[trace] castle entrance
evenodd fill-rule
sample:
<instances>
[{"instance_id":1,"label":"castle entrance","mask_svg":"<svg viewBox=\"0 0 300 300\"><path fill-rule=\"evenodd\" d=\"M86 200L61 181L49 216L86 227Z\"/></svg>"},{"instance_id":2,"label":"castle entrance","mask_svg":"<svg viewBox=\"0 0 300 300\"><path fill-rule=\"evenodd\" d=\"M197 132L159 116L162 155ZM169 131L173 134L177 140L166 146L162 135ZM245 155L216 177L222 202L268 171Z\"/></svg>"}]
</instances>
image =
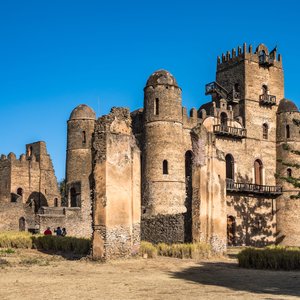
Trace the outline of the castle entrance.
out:
<instances>
[{"instance_id":1,"label":"castle entrance","mask_svg":"<svg viewBox=\"0 0 300 300\"><path fill-rule=\"evenodd\" d=\"M236 226L236 221L234 217L232 216L228 216L227 219L227 242L228 246L234 246L235 244Z\"/></svg>"}]
</instances>

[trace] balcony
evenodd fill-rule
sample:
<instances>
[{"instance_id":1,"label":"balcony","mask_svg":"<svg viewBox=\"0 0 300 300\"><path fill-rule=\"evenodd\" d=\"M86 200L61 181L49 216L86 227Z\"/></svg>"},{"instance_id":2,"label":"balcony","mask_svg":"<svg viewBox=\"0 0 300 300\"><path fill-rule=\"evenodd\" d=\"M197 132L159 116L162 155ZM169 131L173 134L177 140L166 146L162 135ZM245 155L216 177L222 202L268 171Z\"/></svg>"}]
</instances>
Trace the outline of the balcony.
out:
<instances>
[{"instance_id":1,"label":"balcony","mask_svg":"<svg viewBox=\"0 0 300 300\"><path fill-rule=\"evenodd\" d=\"M213 132L217 135L221 136L225 136L235 138L241 139L246 138L246 132L247 132L245 128L240 128L223 125L213 125Z\"/></svg>"},{"instance_id":2,"label":"balcony","mask_svg":"<svg viewBox=\"0 0 300 300\"><path fill-rule=\"evenodd\" d=\"M276 96L267 94L263 94L259 96L259 100L262 105L266 105L271 106L276 105Z\"/></svg>"},{"instance_id":3,"label":"balcony","mask_svg":"<svg viewBox=\"0 0 300 300\"><path fill-rule=\"evenodd\" d=\"M230 91L228 91L222 86L218 83L216 82L212 82L208 84L206 84L205 89L205 95L207 95L215 93L221 98L225 99L230 103L239 103L240 97L240 93L234 89L233 89Z\"/></svg>"},{"instance_id":4,"label":"balcony","mask_svg":"<svg viewBox=\"0 0 300 300\"><path fill-rule=\"evenodd\" d=\"M253 194L258 195L262 195L271 197L272 196L278 196L282 194L282 187L280 186L275 186L261 185L249 183L245 183L235 182L234 180L230 179L226 179L226 188L227 192L236 193Z\"/></svg>"}]
</instances>

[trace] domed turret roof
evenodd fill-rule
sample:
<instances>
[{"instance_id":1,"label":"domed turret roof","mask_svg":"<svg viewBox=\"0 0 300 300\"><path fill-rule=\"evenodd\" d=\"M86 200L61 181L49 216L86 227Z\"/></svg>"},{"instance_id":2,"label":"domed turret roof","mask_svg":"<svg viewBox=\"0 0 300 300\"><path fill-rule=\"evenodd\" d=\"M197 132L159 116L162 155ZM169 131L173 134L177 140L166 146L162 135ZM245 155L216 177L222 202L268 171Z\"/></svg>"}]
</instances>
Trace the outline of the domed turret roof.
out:
<instances>
[{"instance_id":1,"label":"domed turret roof","mask_svg":"<svg viewBox=\"0 0 300 300\"><path fill-rule=\"evenodd\" d=\"M292 112L299 112L299 111L295 103L293 101L283 98L285 99L280 100L278 107L277 113Z\"/></svg>"},{"instance_id":2,"label":"domed turret roof","mask_svg":"<svg viewBox=\"0 0 300 300\"><path fill-rule=\"evenodd\" d=\"M80 104L82 105L77 106L72 112L70 116L70 120L83 119L87 119L94 120L96 119L96 115L92 108L84 104Z\"/></svg>"},{"instance_id":3,"label":"domed turret roof","mask_svg":"<svg viewBox=\"0 0 300 300\"><path fill-rule=\"evenodd\" d=\"M176 80L174 76L169 72L165 70L159 70L157 71L156 71L149 77L147 81L146 86L167 85L175 86L178 87L177 81Z\"/></svg>"}]
</instances>

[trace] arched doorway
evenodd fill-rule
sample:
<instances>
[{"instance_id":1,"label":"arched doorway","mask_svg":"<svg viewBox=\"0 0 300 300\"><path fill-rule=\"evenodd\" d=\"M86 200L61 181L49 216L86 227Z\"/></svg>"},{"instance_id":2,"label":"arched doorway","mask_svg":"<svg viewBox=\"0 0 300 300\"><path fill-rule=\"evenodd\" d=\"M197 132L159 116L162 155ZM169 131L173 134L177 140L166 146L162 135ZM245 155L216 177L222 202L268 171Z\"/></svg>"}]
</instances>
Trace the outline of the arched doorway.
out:
<instances>
[{"instance_id":1,"label":"arched doorway","mask_svg":"<svg viewBox=\"0 0 300 300\"><path fill-rule=\"evenodd\" d=\"M187 211L185 214L185 242L187 243L192 242L192 192L193 194L192 185L192 160L193 154L190 150L185 153L185 175L186 191L186 195L185 204Z\"/></svg>"},{"instance_id":2,"label":"arched doorway","mask_svg":"<svg viewBox=\"0 0 300 300\"><path fill-rule=\"evenodd\" d=\"M254 166L255 180L255 184L258 185L262 185L263 183L263 178L262 173L263 169L263 165L261 161L262 160L257 159L256 161L255 159Z\"/></svg>"},{"instance_id":3,"label":"arched doorway","mask_svg":"<svg viewBox=\"0 0 300 300\"><path fill-rule=\"evenodd\" d=\"M227 127L227 122L228 118L226 113L224 112L222 112L220 116L220 120L221 128L223 128Z\"/></svg>"},{"instance_id":4,"label":"arched doorway","mask_svg":"<svg viewBox=\"0 0 300 300\"><path fill-rule=\"evenodd\" d=\"M231 216L228 216L227 219L227 244L230 246L234 246L235 244L236 226L236 222L235 217Z\"/></svg>"},{"instance_id":5,"label":"arched doorway","mask_svg":"<svg viewBox=\"0 0 300 300\"><path fill-rule=\"evenodd\" d=\"M23 218L22 216L19 220L19 231L25 231L26 225L24 216Z\"/></svg>"}]
</instances>

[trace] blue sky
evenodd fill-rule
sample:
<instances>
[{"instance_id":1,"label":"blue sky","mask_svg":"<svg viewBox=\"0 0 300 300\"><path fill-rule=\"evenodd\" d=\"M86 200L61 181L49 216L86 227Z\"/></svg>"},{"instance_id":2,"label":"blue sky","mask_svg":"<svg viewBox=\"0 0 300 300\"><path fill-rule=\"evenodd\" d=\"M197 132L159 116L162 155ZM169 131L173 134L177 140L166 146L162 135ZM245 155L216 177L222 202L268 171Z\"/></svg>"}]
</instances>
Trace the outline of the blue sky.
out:
<instances>
[{"instance_id":1,"label":"blue sky","mask_svg":"<svg viewBox=\"0 0 300 300\"><path fill-rule=\"evenodd\" d=\"M28 1L0 0L0 126L1 130L0 153L7 154L11 151L19 155L24 152L25 143L41 140L46 141L52 158L58 179L64 178L66 146L66 122L73 108L82 103L87 104L94 108L98 116L109 112L111 106L125 106L133 110L143 105L143 88L148 77L153 71L163 68L169 70L176 78L183 91L183 104L186 108L197 107L210 99L204 95L204 84L214 80L217 56L245 42L255 47L260 43L265 43L270 49L276 45L282 55L285 73L285 97L292 99L299 105L298 79L300 42L299 38L300 24L299 18L300 2L288 0L282 1L196 1L157 0L147 1L102 1L74 0Z\"/></svg>"}]
</instances>

